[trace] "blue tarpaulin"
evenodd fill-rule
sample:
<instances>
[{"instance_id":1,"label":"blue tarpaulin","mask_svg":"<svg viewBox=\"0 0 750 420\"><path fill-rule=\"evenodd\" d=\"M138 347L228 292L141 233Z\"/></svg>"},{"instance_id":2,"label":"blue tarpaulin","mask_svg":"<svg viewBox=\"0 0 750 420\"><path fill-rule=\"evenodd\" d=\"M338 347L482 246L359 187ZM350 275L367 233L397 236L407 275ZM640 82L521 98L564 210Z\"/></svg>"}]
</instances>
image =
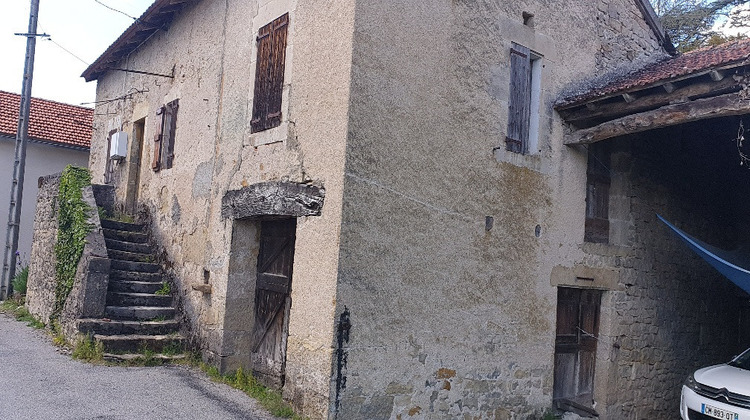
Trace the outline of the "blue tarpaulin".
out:
<instances>
[{"instance_id":1,"label":"blue tarpaulin","mask_svg":"<svg viewBox=\"0 0 750 420\"><path fill-rule=\"evenodd\" d=\"M692 237L674 226L657 214L657 217L681 238L692 250L716 269L723 275L745 291L750 294L750 271L738 265L742 259L741 255L735 252L727 251L714 247ZM746 262L742 265L749 266Z\"/></svg>"}]
</instances>

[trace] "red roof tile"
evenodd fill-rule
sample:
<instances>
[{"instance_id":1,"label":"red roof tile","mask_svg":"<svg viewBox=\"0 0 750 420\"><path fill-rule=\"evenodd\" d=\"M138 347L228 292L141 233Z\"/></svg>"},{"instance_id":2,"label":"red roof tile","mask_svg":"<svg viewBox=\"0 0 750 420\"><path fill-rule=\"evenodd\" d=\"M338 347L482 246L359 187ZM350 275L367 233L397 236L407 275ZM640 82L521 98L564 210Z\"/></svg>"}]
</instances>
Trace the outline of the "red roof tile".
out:
<instances>
[{"instance_id":1,"label":"red roof tile","mask_svg":"<svg viewBox=\"0 0 750 420\"><path fill-rule=\"evenodd\" d=\"M93 109L56 102L42 99L32 98L30 110L29 129L29 138L42 141L75 147L90 148L93 126ZM8 92L0 91L0 135L16 136L20 103L20 95Z\"/></svg>"},{"instance_id":2,"label":"red roof tile","mask_svg":"<svg viewBox=\"0 0 750 420\"><path fill-rule=\"evenodd\" d=\"M705 72L715 68L741 62L750 59L750 38L726 43L711 47L707 47L689 52L654 63L602 86L591 89L586 92L562 100L557 106L563 106L576 104L599 98L629 91L637 90L671 80L697 73Z\"/></svg>"}]
</instances>

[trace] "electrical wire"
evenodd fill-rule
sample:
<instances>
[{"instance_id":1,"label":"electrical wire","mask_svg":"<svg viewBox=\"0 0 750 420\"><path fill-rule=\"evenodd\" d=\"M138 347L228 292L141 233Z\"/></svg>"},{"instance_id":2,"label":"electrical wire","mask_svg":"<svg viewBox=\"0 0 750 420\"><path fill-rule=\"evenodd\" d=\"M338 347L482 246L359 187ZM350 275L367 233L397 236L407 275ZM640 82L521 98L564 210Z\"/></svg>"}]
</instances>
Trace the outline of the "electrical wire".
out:
<instances>
[{"instance_id":1,"label":"electrical wire","mask_svg":"<svg viewBox=\"0 0 750 420\"><path fill-rule=\"evenodd\" d=\"M103 6L108 9L121 14L130 18L134 20L135 22L138 19L124 12L107 5L102 2L103 1L97 0L93 0L97 3Z\"/></svg>"},{"instance_id":2,"label":"electrical wire","mask_svg":"<svg viewBox=\"0 0 750 420\"><path fill-rule=\"evenodd\" d=\"M55 45L73 57L87 66L91 65L90 64L69 50L64 47L60 44L53 40L51 36L47 36L46 40L50 41ZM45 32L41 24L38 24L39 28L44 32Z\"/></svg>"}]
</instances>

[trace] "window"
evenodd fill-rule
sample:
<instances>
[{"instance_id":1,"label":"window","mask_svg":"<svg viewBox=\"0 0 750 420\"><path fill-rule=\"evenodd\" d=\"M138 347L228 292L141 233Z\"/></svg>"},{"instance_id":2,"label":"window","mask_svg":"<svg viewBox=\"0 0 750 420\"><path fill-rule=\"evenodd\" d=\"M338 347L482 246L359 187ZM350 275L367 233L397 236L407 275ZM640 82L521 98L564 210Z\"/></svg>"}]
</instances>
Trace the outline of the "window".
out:
<instances>
[{"instance_id":1,"label":"window","mask_svg":"<svg viewBox=\"0 0 750 420\"><path fill-rule=\"evenodd\" d=\"M154 151L152 165L152 169L155 171L172 168L174 157L174 150L178 104L178 98L157 109L156 115L161 117L157 133L154 138Z\"/></svg>"},{"instance_id":2,"label":"window","mask_svg":"<svg viewBox=\"0 0 750 420\"><path fill-rule=\"evenodd\" d=\"M553 400L556 407L577 412L581 415L599 415L593 410L594 378L602 291L596 290L558 287L554 372Z\"/></svg>"},{"instance_id":3,"label":"window","mask_svg":"<svg viewBox=\"0 0 750 420\"><path fill-rule=\"evenodd\" d=\"M584 234L584 242L609 243L609 195L611 178L609 153L604 143L596 143L589 146L588 153L586 196L586 214Z\"/></svg>"},{"instance_id":4,"label":"window","mask_svg":"<svg viewBox=\"0 0 750 420\"><path fill-rule=\"evenodd\" d=\"M526 47L513 43L510 52L510 85L508 125L506 140L506 150L517 153L528 154L536 148L541 71L541 56L536 54Z\"/></svg>"},{"instance_id":5,"label":"window","mask_svg":"<svg viewBox=\"0 0 750 420\"><path fill-rule=\"evenodd\" d=\"M263 131L281 125L281 110L285 63L287 32L289 17L287 13L270 23L260 28L257 38L257 54L256 71L251 128L252 133Z\"/></svg>"}]
</instances>

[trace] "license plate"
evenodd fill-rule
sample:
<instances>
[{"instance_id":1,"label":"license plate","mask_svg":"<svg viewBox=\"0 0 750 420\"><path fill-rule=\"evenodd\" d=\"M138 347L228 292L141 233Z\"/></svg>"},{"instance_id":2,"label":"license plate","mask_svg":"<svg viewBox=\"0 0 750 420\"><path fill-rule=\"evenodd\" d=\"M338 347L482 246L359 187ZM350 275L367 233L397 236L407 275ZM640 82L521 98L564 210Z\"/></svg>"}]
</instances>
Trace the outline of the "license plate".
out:
<instances>
[{"instance_id":1,"label":"license plate","mask_svg":"<svg viewBox=\"0 0 750 420\"><path fill-rule=\"evenodd\" d=\"M717 419L730 420L738 420L739 418L738 414L706 404L702 404L702 413L706 415Z\"/></svg>"}]
</instances>

